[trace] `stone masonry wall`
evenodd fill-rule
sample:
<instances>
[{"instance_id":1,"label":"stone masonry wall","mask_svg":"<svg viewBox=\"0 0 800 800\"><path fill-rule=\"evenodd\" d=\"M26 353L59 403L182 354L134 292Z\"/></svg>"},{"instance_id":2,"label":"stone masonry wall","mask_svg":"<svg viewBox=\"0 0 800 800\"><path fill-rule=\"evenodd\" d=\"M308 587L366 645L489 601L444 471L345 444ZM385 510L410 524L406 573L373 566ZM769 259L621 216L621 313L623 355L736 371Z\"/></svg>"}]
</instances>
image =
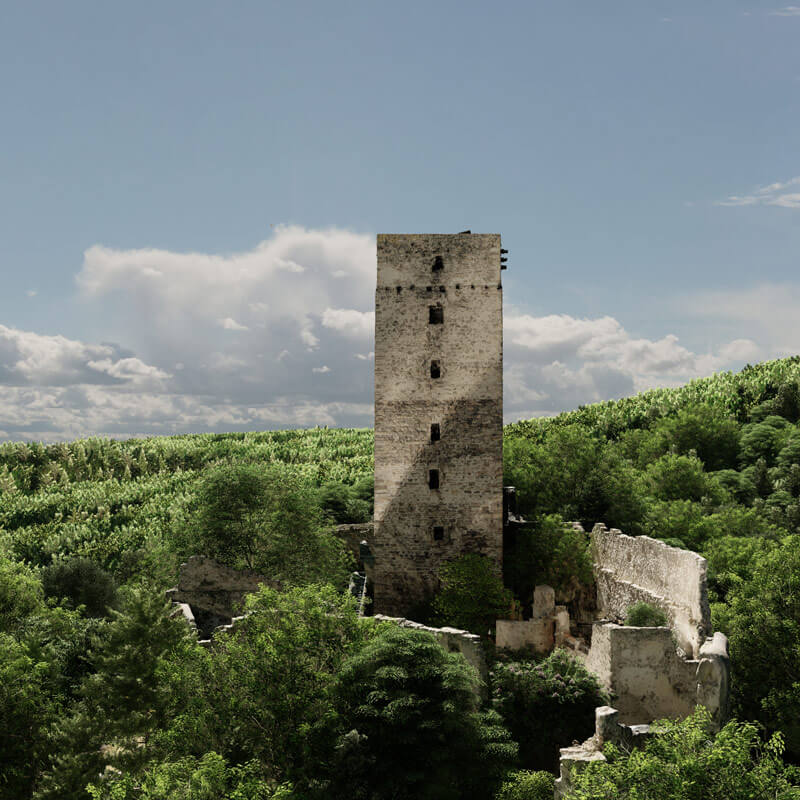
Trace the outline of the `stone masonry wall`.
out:
<instances>
[{"instance_id":1,"label":"stone masonry wall","mask_svg":"<svg viewBox=\"0 0 800 800\"><path fill-rule=\"evenodd\" d=\"M374 602L376 611L401 616L428 599L436 591L439 565L469 551L484 554L496 562L499 571L502 559L502 290L500 282L500 235L378 235L378 280L376 294L375 388L375 559ZM442 308L443 324L430 324L430 308ZM439 489L429 487L429 470L439 470ZM432 442L431 425L439 425L440 439ZM431 376L432 361L438 362L439 378Z\"/></svg>"},{"instance_id":2,"label":"stone masonry wall","mask_svg":"<svg viewBox=\"0 0 800 800\"><path fill-rule=\"evenodd\" d=\"M593 629L591 646L586 662L587 668L596 674L605 688L612 691L616 697L615 706L619 711L621 721L629 724L647 722L660 718L682 718L689 715L697 702L696 676L698 661L681 658L677 653L669 627L630 627L607 623L596 623Z\"/></svg>"},{"instance_id":3,"label":"stone masonry wall","mask_svg":"<svg viewBox=\"0 0 800 800\"><path fill-rule=\"evenodd\" d=\"M705 559L693 552L676 548L646 536L632 537L598 523L591 533L598 607L603 618L619 621L623 620L629 607L638 601L645 601L662 609L667 615L680 647L687 653L697 658L702 645L711 632L710 613L706 583L707 563Z\"/></svg>"}]
</instances>

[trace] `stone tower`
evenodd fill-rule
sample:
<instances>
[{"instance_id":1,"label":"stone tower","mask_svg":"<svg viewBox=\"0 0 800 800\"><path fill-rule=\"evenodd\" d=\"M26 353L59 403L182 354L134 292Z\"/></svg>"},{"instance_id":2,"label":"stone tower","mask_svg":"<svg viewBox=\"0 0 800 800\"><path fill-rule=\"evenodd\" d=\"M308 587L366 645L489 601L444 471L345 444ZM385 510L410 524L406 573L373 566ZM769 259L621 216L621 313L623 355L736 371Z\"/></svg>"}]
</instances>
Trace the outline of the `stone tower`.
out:
<instances>
[{"instance_id":1,"label":"stone tower","mask_svg":"<svg viewBox=\"0 0 800 800\"><path fill-rule=\"evenodd\" d=\"M502 557L502 325L501 241L498 234L414 235L379 234L377 238L377 278L375 328L375 475L374 596L376 612L403 616L430 598L436 589L439 565L468 552L489 556L500 569Z\"/></svg>"}]
</instances>

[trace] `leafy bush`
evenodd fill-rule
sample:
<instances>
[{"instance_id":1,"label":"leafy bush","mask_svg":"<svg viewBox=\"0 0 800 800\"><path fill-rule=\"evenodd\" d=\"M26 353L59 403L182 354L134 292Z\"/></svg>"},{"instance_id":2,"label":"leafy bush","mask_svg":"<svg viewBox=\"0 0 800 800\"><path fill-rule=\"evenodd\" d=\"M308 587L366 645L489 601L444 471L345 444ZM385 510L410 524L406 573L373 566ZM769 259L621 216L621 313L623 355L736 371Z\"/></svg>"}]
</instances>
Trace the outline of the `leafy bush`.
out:
<instances>
[{"instance_id":1,"label":"leafy bush","mask_svg":"<svg viewBox=\"0 0 800 800\"><path fill-rule=\"evenodd\" d=\"M513 594L505 588L494 563L487 557L474 554L467 554L442 566L439 571L440 589L433 601L433 608L439 623L467 630L485 636L493 629L496 619L509 613Z\"/></svg>"},{"instance_id":2,"label":"leafy bush","mask_svg":"<svg viewBox=\"0 0 800 800\"><path fill-rule=\"evenodd\" d=\"M330 581L337 585L346 585L348 556L342 544L335 536L324 531L322 514L313 492L293 476L276 467L265 468L257 465L220 465L208 472L198 491L198 540L205 553L235 568L247 567L274 579L294 584Z\"/></svg>"},{"instance_id":3,"label":"leafy bush","mask_svg":"<svg viewBox=\"0 0 800 800\"><path fill-rule=\"evenodd\" d=\"M593 729L595 708L606 703L607 699L596 678L584 665L563 650L556 650L540 663L526 662L497 663L492 673L492 705L500 714L520 748L520 764L524 769L556 771L560 747L568 746L576 739L582 740Z\"/></svg>"},{"instance_id":4,"label":"leafy bush","mask_svg":"<svg viewBox=\"0 0 800 800\"><path fill-rule=\"evenodd\" d=\"M187 757L171 762L154 762L138 775L109 776L89 786L87 790L92 800L203 800L219 800L223 798L234 800L290 800L291 795L284 790L278 794L272 785L264 780L258 762L250 762L241 766L229 766L221 756L212 751L200 757Z\"/></svg>"},{"instance_id":5,"label":"leafy bush","mask_svg":"<svg viewBox=\"0 0 800 800\"><path fill-rule=\"evenodd\" d=\"M628 608L624 623L627 626L640 627L659 627L666 626L668 623L666 614L660 609L646 602L638 602Z\"/></svg>"},{"instance_id":6,"label":"leafy bush","mask_svg":"<svg viewBox=\"0 0 800 800\"><path fill-rule=\"evenodd\" d=\"M765 744L762 740L757 726L750 723L729 722L717 735L713 734L708 711L699 705L694 714L680 722L663 721L659 723L660 732L641 748L626 754L609 744L603 749L609 761L589 763L583 770L573 771L571 776L573 788L568 797L572 800L718 800L752 800L756 798L773 798L777 800L798 800L800 791L781 759L783 745L780 735L775 735Z\"/></svg>"},{"instance_id":7,"label":"leafy bush","mask_svg":"<svg viewBox=\"0 0 800 800\"><path fill-rule=\"evenodd\" d=\"M682 500L699 501L705 496L719 492L719 485L704 471L702 462L695 456L685 456L673 454L666 454L647 467L647 476L651 484L655 497L661 500Z\"/></svg>"},{"instance_id":8,"label":"leafy bush","mask_svg":"<svg viewBox=\"0 0 800 800\"><path fill-rule=\"evenodd\" d=\"M430 633L391 625L378 633L364 648L342 665L333 690L339 717L336 727L338 733L325 796L361 800L403 799L456 800L465 797L490 799L517 751L496 715L478 714L477 675L460 654L447 653Z\"/></svg>"},{"instance_id":9,"label":"leafy bush","mask_svg":"<svg viewBox=\"0 0 800 800\"><path fill-rule=\"evenodd\" d=\"M88 617L104 617L108 612L109 607L113 606L116 594L116 585L112 576L93 562L85 558L74 558L65 560L58 560L43 570L41 577L45 596L67 601L68 607L75 608L83 606Z\"/></svg>"},{"instance_id":10,"label":"leafy bush","mask_svg":"<svg viewBox=\"0 0 800 800\"><path fill-rule=\"evenodd\" d=\"M519 771L511 773L501 787L496 796L496 800L552 800L554 793L555 776L551 773L546 771Z\"/></svg>"},{"instance_id":11,"label":"leafy bush","mask_svg":"<svg viewBox=\"0 0 800 800\"><path fill-rule=\"evenodd\" d=\"M782 731L786 738L787 748L793 759L800 758L800 680L796 671L800 654L800 535L786 537L780 544L753 554L754 560L748 567L751 574L729 585L727 596L728 606L715 608L715 622L730 639L732 675L732 695L735 712L740 716L760 721L770 729Z\"/></svg>"},{"instance_id":12,"label":"leafy bush","mask_svg":"<svg viewBox=\"0 0 800 800\"><path fill-rule=\"evenodd\" d=\"M541 584L552 585L560 602L568 602L576 590L593 585L592 559L588 534L576 529L559 515L555 514L543 517L535 524L516 531L514 540L504 555L504 579L524 606L531 606L535 586Z\"/></svg>"}]
</instances>

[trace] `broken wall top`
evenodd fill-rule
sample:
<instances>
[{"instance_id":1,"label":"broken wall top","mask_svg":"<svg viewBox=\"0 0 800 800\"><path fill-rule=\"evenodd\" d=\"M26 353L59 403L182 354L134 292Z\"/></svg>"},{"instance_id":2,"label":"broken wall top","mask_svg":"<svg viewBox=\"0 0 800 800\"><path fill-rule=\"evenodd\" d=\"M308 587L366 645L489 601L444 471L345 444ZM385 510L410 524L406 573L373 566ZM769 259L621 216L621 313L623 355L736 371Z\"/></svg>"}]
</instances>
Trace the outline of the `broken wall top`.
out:
<instances>
[{"instance_id":1,"label":"broken wall top","mask_svg":"<svg viewBox=\"0 0 800 800\"><path fill-rule=\"evenodd\" d=\"M707 587L707 561L696 553L669 546L663 542L644 536L632 537L598 523L594 528L591 535L599 608L604 616L614 619L624 619L630 606L637 602L647 602L662 609L666 614L682 649L696 657L705 639L712 632Z\"/></svg>"}]
</instances>

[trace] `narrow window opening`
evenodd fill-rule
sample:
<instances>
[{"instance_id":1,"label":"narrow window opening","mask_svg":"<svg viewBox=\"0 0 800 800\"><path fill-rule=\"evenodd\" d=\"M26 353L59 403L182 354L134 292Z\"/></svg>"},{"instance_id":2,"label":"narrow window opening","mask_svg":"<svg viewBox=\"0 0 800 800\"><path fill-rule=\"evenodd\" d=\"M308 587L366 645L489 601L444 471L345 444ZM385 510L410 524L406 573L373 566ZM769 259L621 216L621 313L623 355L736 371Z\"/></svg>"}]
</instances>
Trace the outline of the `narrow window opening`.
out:
<instances>
[{"instance_id":1,"label":"narrow window opening","mask_svg":"<svg viewBox=\"0 0 800 800\"><path fill-rule=\"evenodd\" d=\"M429 324L443 324L443 307L439 305L434 306L429 306Z\"/></svg>"},{"instance_id":2,"label":"narrow window opening","mask_svg":"<svg viewBox=\"0 0 800 800\"><path fill-rule=\"evenodd\" d=\"M441 271L444 267L443 260L441 256L436 256L434 262L432 269L434 272Z\"/></svg>"},{"instance_id":3,"label":"narrow window opening","mask_svg":"<svg viewBox=\"0 0 800 800\"><path fill-rule=\"evenodd\" d=\"M432 360L430 366L430 375L432 379L436 379L440 378L441 374L441 369L439 360Z\"/></svg>"},{"instance_id":4,"label":"narrow window opening","mask_svg":"<svg viewBox=\"0 0 800 800\"><path fill-rule=\"evenodd\" d=\"M439 469L430 469L429 472L429 487L431 490L435 490L439 488Z\"/></svg>"},{"instance_id":5,"label":"narrow window opening","mask_svg":"<svg viewBox=\"0 0 800 800\"><path fill-rule=\"evenodd\" d=\"M441 437L440 432L440 423L432 423L430 427L430 436L431 442L439 441Z\"/></svg>"},{"instance_id":6,"label":"narrow window opening","mask_svg":"<svg viewBox=\"0 0 800 800\"><path fill-rule=\"evenodd\" d=\"M444 538L444 526L433 526L433 537L435 541L442 541Z\"/></svg>"}]
</instances>

